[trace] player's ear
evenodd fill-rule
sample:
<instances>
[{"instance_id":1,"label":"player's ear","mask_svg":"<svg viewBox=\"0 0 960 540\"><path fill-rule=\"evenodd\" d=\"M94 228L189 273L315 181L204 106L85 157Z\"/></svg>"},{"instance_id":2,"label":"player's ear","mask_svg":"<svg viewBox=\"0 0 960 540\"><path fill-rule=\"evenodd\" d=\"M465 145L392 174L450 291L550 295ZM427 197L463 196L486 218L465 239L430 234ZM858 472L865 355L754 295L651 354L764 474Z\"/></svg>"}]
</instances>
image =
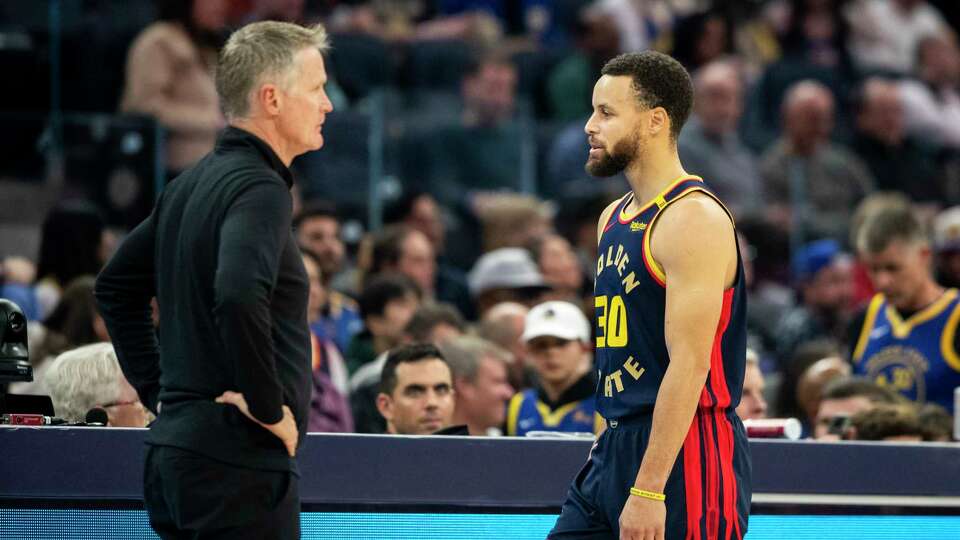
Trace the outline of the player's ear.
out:
<instances>
[{"instance_id":1,"label":"player's ear","mask_svg":"<svg viewBox=\"0 0 960 540\"><path fill-rule=\"evenodd\" d=\"M655 107L649 113L648 134L652 137L668 133L670 129L670 120L666 110L662 107Z\"/></svg>"}]
</instances>

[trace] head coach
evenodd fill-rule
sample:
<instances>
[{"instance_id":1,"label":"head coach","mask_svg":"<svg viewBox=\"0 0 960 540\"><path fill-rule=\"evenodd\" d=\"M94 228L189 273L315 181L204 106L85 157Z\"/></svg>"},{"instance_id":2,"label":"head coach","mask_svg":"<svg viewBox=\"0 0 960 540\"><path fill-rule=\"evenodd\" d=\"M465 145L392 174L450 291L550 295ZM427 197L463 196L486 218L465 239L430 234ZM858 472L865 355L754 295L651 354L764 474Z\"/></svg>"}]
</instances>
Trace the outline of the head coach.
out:
<instances>
[{"instance_id":1,"label":"head coach","mask_svg":"<svg viewBox=\"0 0 960 540\"><path fill-rule=\"evenodd\" d=\"M143 493L151 524L161 538L299 538L299 498L295 452L306 430L311 385L310 344L306 315L309 282L291 229L291 161L298 155L323 146L322 125L332 106L324 90L326 75L322 54L329 46L324 28L262 21L244 27L232 34L220 54L216 71L216 88L228 122L213 151L170 183L159 198L151 215L130 233L98 277L95 294L124 373L147 407L158 415L148 434ZM160 333L153 330L150 298L157 298L160 315Z\"/></svg>"}]
</instances>

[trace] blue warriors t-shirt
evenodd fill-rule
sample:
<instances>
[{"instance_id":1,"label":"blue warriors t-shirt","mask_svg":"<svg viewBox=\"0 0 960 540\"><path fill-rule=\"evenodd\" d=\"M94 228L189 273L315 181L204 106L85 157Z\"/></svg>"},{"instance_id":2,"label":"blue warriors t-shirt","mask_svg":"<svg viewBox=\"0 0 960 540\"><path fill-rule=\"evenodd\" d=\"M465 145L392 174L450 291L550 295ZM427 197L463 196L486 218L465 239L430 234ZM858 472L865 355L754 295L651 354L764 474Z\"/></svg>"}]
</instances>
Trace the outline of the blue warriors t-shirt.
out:
<instances>
[{"instance_id":1,"label":"blue warriors t-shirt","mask_svg":"<svg viewBox=\"0 0 960 540\"><path fill-rule=\"evenodd\" d=\"M675 201L693 192L704 193L723 205L699 177L683 177L673 183L651 202L630 215L626 210L634 194L624 196L607 222L600 238L595 287L595 315L596 365L598 370L597 409L603 417L610 420L652 413L663 378L670 361L664 334L667 276L650 254L650 234L660 213ZM738 254L738 270L733 286L724 292L723 305L711 357L710 371L699 404L699 409L732 410L739 404L745 368L746 334L746 298L742 265ZM692 213L688 219L698 219Z\"/></svg>"},{"instance_id":2,"label":"blue warriors t-shirt","mask_svg":"<svg viewBox=\"0 0 960 540\"><path fill-rule=\"evenodd\" d=\"M530 388L515 394L509 403L508 408L506 432L507 436L523 436L532 431L550 431L574 433L597 433L602 425L602 418L596 413L596 399L594 395L596 384L596 375L591 372L582 377L561 395L556 403L551 403L542 388Z\"/></svg>"},{"instance_id":3,"label":"blue warriors t-shirt","mask_svg":"<svg viewBox=\"0 0 960 540\"><path fill-rule=\"evenodd\" d=\"M859 338L853 353L854 371L917 402L934 402L953 412L953 389L960 385L960 356L955 349L955 338L960 316L960 293L955 289L949 289L928 307L904 319L882 294L876 295L869 304Z\"/></svg>"}]
</instances>

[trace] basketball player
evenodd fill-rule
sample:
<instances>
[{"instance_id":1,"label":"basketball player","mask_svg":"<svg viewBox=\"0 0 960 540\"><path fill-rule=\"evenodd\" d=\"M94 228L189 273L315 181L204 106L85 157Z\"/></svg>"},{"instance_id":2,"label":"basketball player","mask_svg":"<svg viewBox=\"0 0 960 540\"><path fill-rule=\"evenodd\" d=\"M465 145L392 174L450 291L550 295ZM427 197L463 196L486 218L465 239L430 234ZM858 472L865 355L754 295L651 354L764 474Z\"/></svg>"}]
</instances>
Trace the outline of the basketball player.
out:
<instances>
[{"instance_id":1,"label":"basketball player","mask_svg":"<svg viewBox=\"0 0 960 540\"><path fill-rule=\"evenodd\" d=\"M750 494L750 462L744 428L736 414L745 368L745 285L731 216L703 180L685 172L677 154L677 137L692 107L692 85L688 73L674 59L654 51L620 55L605 65L593 93L593 113L585 127L591 145L586 170L596 177L625 173L632 190L608 206L599 220L599 255L595 291L596 320L597 408L607 423L586 464L574 480L550 539L741 539L746 533Z\"/></svg>"}]
</instances>

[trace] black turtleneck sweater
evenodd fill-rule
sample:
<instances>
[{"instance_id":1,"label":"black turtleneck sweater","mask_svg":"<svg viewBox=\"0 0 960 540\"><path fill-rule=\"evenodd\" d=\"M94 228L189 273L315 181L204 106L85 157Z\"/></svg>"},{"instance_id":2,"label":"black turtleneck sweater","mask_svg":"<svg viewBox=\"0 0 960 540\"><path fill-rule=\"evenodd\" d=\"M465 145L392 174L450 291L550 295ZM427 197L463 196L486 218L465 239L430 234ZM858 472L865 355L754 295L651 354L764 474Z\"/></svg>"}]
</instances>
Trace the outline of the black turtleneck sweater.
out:
<instances>
[{"instance_id":1,"label":"black turtleneck sweater","mask_svg":"<svg viewBox=\"0 0 960 540\"><path fill-rule=\"evenodd\" d=\"M233 127L226 129L210 154L170 183L160 197L151 215L128 235L97 279L95 295L125 375L150 410L159 413L146 440L149 444L179 447L234 465L267 470L296 470L281 441L262 427L244 417L234 406L217 404L213 400L227 390L243 393L253 416L266 424L281 420L283 403L290 406L304 440L311 390L310 340L306 317L308 281L291 228L291 173L267 144L250 133ZM155 296L159 304L160 326L156 333L151 321L150 299Z\"/></svg>"}]
</instances>

